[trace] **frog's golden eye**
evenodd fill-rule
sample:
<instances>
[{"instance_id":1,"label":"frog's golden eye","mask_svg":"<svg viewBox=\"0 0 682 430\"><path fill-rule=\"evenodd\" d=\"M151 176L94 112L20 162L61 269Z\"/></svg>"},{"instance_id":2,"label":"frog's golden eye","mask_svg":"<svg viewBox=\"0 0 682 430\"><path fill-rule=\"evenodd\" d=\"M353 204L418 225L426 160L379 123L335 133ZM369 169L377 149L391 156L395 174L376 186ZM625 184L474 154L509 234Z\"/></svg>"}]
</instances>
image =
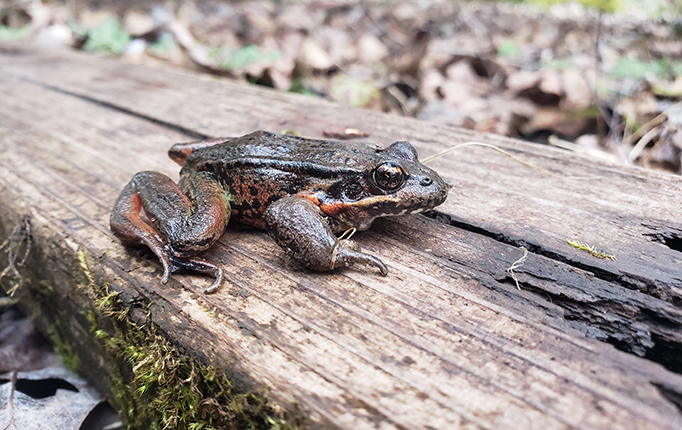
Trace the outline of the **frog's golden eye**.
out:
<instances>
[{"instance_id":1,"label":"frog's golden eye","mask_svg":"<svg viewBox=\"0 0 682 430\"><path fill-rule=\"evenodd\" d=\"M386 192L394 192L401 188L404 184L407 176L402 168L398 164L391 162L387 162L374 169L372 176L373 180L377 187Z\"/></svg>"}]
</instances>

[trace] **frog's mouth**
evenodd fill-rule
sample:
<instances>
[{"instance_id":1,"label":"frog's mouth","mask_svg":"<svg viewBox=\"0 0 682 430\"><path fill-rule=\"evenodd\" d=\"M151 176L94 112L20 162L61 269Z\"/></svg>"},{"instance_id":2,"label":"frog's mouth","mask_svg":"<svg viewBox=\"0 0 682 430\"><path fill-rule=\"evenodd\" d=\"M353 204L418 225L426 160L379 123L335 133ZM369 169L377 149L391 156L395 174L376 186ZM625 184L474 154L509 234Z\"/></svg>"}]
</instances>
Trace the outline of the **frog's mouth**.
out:
<instances>
[{"instance_id":1,"label":"frog's mouth","mask_svg":"<svg viewBox=\"0 0 682 430\"><path fill-rule=\"evenodd\" d=\"M383 195L368 197L353 202L341 201L321 201L315 196L301 196L309 199L318 206L324 214L339 221L344 221L350 224L365 223L367 219L374 219L378 217L397 216L422 212L433 208L441 204L446 200L448 192L451 187L445 185L439 192L417 195L410 193L397 193L393 195Z\"/></svg>"},{"instance_id":2,"label":"frog's mouth","mask_svg":"<svg viewBox=\"0 0 682 430\"><path fill-rule=\"evenodd\" d=\"M367 228L375 218L419 213L433 208L443 203L446 199L449 191L452 187L434 172L427 172L427 174L414 174L409 176L404 186L399 190L391 194L381 194L367 195L357 200L352 200L340 198L332 198L324 191L310 194L301 193L296 196L311 200L327 216L331 218L338 224L347 228L351 226L361 230Z\"/></svg>"}]
</instances>

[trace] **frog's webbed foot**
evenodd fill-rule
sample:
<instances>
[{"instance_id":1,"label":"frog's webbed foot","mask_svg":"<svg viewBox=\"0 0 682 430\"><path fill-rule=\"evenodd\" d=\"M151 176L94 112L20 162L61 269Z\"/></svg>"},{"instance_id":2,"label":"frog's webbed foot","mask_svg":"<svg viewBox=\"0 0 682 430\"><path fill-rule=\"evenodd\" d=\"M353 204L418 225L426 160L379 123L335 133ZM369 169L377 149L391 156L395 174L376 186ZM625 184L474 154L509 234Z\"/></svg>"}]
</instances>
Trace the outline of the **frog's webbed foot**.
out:
<instances>
[{"instance_id":1,"label":"frog's webbed foot","mask_svg":"<svg viewBox=\"0 0 682 430\"><path fill-rule=\"evenodd\" d=\"M126 245L147 245L159 259L163 267L162 284L167 282L171 273L181 269L191 270L215 276L215 282L204 290L205 294L217 291L222 279L222 272L218 267L193 255L210 247L221 235L230 215L229 204L219 183L208 172L199 172L183 177L180 184L176 184L166 175L156 172L138 172L122 191L115 205L110 218L110 226L113 233ZM149 223L141 218L140 212L145 213Z\"/></svg>"},{"instance_id":2,"label":"frog's webbed foot","mask_svg":"<svg viewBox=\"0 0 682 430\"><path fill-rule=\"evenodd\" d=\"M361 263L377 267L384 276L388 273L388 269L382 261L375 256L362 252L358 244L351 240L343 237L337 238L333 233L320 209L309 200L297 197L287 197L276 201L268 207L263 216L268 232L273 239L297 261L312 270L323 272L332 270L339 267L347 267L357 263Z\"/></svg>"}]
</instances>

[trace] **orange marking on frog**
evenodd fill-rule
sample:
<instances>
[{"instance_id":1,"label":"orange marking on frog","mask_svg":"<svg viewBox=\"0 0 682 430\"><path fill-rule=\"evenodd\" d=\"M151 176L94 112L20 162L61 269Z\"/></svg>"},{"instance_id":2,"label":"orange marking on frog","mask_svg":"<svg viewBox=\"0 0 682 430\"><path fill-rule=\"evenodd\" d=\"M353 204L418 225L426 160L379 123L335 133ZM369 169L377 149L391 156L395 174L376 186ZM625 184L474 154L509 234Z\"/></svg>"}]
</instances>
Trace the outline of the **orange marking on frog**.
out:
<instances>
[{"instance_id":1,"label":"orange marking on frog","mask_svg":"<svg viewBox=\"0 0 682 430\"><path fill-rule=\"evenodd\" d=\"M335 216L346 211L351 205L347 203L341 202L333 202L335 203L320 204L319 206L323 213L327 214L326 215L334 217Z\"/></svg>"},{"instance_id":2,"label":"orange marking on frog","mask_svg":"<svg viewBox=\"0 0 682 430\"><path fill-rule=\"evenodd\" d=\"M314 195L306 194L302 194L300 193L295 196L296 197L305 198L309 200L314 204L319 207L320 206L320 202L318 197Z\"/></svg>"},{"instance_id":3,"label":"orange marking on frog","mask_svg":"<svg viewBox=\"0 0 682 430\"><path fill-rule=\"evenodd\" d=\"M300 193L295 196L298 197L305 198L309 200L319 207L322 212L328 216L335 216L348 210L351 206L351 204L344 202L340 202L326 203L320 202L319 198L315 195L305 194Z\"/></svg>"}]
</instances>

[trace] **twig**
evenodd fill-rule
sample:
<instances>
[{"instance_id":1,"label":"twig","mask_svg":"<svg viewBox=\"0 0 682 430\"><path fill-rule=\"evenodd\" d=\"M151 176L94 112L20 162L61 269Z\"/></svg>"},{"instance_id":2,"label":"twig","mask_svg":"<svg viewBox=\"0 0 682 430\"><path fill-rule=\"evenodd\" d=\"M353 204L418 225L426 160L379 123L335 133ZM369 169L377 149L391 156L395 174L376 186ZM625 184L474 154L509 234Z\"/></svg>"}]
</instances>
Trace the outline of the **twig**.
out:
<instances>
[{"instance_id":1,"label":"twig","mask_svg":"<svg viewBox=\"0 0 682 430\"><path fill-rule=\"evenodd\" d=\"M13 404L15 392L16 383L18 378L18 374L17 370L12 370L11 378L10 383L10 394L8 402L9 412L10 416L10 420L8 424L5 428L5 430L10 429L16 430L16 425L15 421Z\"/></svg>"},{"instance_id":2,"label":"twig","mask_svg":"<svg viewBox=\"0 0 682 430\"><path fill-rule=\"evenodd\" d=\"M554 135L548 137L548 144L577 153L587 155L602 160L619 164L622 164L623 160L614 155L597 148L578 145L572 142L560 139Z\"/></svg>"},{"instance_id":3,"label":"twig","mask_svg":"<svg viewBox=\"0 0 682 430\"><path fill-rule=\"evenodd\" d=\"M528 255L528 251L525 247L521 247L524 253L522 257L517 260L506 270L510 275L515 282L517 288L520 292L521 288L519 282L514 271L516 269L522 266L526 260Z\"/></svg>"},{"instance_id":4,"label":"twig","mask_svg":"<svg viewBox=\"0 0 682 430\"><path fill-rule=\"evenodd\" d=\"M17 302L17 300L9 297L0 297L0 307L9 306L11 306Z\"/></svg>"},{"instance_id":5,"label":"twig","mask_svg":"<svg viewBox=\"0 0 682 430\"><path fill-rule=\"evenodd\" d=\"M399 106L401 113L405 114L408 109L408 100L406 96L393 84L384 89L386 92L395 99Z\"/></svg>"},{"instance_id":6,"label":"twig","mask_svg":"<svg viewBox=\"0 0 682 430\"><path fill-rule=\"evenodd\" d=\"M496 146L480 142L474 142L472 141L459 144L423 159L421 162L425 164L450 152L456 149L467 146L480 146L492 149L502 154L527 167L546 175L554 177L558 177L558 176L548 171L533 165L520 159L497 147Z\"/></svg>"},{"instance_id":7,"label":"twig","mask_svg":"<svg viewBox=\"0 0 682 430\"><path fill-rule=\"evenodd\" d=\"M635 161L644 149L653 139L657 135L661 132L661 127L654 127L642 137L632 149L628 156L628 161L633 162Z\"/></svg>"},{"instance_id":8,"label":"twig","mask_svg":"<svg viewBox=\"0 0 682 430\"><path fill-rule=\"evenodd\" d=\"M8 255L8 265L0 274L0 281L10 272L19 280L14 286L7 291L7 295L11 297L21 285L23 282L23 278L16 268L23 266L27 259L31 248L30 215L24 215L19 224L17 224L4 242L0 246L0 250L3 248ZM18 262L17 259L21 247L25 242L25 248L23 256Z\"/></svg>"}]
</instances>

